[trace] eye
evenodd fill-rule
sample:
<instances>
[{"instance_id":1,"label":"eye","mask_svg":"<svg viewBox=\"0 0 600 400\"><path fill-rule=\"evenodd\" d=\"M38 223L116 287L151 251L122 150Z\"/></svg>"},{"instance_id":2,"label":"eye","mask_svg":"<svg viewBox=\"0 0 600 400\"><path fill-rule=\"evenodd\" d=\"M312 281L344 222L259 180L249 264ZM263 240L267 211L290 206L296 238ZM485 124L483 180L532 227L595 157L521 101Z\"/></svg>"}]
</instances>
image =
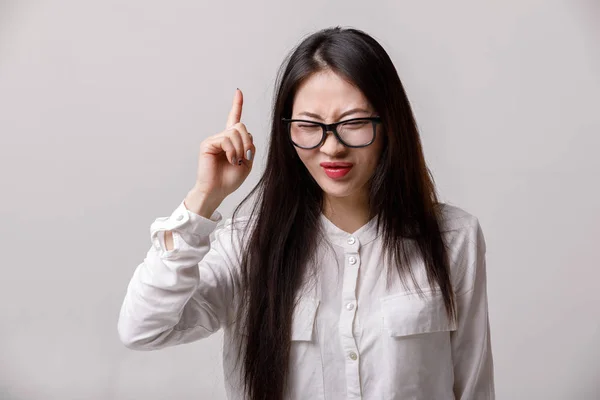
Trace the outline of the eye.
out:
<instances>
[{"instance_id":1,"label":"eye","mask_svg":"<svg viewBox=\"0 0 600 400\"><path fill-rule=\"evenodd\" d=\"M295 124L296 127L303 130L319 130L321 129L319 125L317 124L313 124L300 122Z\"/></svg>"},{"instance_id":2,"label":"eye","mask_svg":"<svg viewBox=\"0 0 600 400\"><path fill-rule=\"evenodd\" d=\"M342 124L344 127L351 128L360 128L365 126L370 122L366 120L356 120L358 121L353 121Z\"/></svg>"}]
</instances>

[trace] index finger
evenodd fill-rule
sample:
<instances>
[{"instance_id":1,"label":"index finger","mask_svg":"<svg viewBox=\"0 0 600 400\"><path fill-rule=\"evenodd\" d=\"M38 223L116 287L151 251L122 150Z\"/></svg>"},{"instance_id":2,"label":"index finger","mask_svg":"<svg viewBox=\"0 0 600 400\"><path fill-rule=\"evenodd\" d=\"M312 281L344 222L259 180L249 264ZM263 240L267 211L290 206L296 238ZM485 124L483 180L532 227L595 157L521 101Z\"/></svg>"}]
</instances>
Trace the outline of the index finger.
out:
<instances>
[{"instance_id":1,"label":"index finger","mask_svg":"<svg viewBox=\"0 0 600 400\"><path fill-rule=\"evenodd\" d=\"M242 112L243 98L242 93L240 89L236 89L233 100L232 107L229 113L227 120L226 128L228 128L235 124L240 122Z\"/></svg>"}]
</instances>

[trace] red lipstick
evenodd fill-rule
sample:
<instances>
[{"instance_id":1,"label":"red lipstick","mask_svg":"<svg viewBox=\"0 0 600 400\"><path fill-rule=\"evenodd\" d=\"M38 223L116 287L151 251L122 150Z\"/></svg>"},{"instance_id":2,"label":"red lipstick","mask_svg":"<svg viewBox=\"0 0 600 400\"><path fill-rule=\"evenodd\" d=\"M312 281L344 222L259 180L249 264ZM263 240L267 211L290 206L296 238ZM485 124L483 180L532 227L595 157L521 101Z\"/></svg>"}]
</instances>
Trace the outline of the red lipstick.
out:
<instances>
[{"instance_id":1,"label":"red lipstick","mask_svg":"<svg viewBox=\"0 0 600 400\"><path fill-rule=\"evenodd\" d=\"M333 179L339 179L345 176L350 171L353 166L353 163L343 162L322 162L320 165L324 170L327 176Z\"/></svg>"}]
</instances>

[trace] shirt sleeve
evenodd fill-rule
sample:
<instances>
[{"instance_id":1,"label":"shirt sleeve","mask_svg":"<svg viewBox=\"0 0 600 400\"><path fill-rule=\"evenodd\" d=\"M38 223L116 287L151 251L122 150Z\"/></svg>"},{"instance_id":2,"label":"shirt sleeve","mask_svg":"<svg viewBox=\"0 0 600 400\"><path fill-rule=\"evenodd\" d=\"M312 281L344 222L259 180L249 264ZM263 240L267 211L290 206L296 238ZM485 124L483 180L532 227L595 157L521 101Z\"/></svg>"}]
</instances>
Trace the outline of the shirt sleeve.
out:
<instances>
[{"instance_id":1,"label":"shirt sleeve","mask_svg":"<svg viewBox=\"0 0 600 400\"><path fill-rule=\"evenodd\" d=\"M121 308L118 323L119 336L124 345L132 349L151 350L194 341L208 336L217 331L228 320L234 294L235 280L233 273L237 261L231 226L216 229L222 218L217 211L208 219L189 211L182 202L170 217L157 218L151 225L150 234L152 244L143 261L137 266L129 283ZM166 250L164 236L167 230L173 232L173 249ZM210 238L214 231L214 239Z\"/></svg>"},{"instance_id":2,"label":"shirt sleeve","mask_svg":"<svg viewBox=\"0 0 600 400\"><path fill-rule=\"evenodd\" d=\"M458 323L457 328L451 335L454 370L454 392L456 400L495 400L493 362L488 309L485 249L485 240L478 220L477 220L467 242L466 257L462 260L466 266L456 291L456 299Z\"/></svg>"}]
</instances>

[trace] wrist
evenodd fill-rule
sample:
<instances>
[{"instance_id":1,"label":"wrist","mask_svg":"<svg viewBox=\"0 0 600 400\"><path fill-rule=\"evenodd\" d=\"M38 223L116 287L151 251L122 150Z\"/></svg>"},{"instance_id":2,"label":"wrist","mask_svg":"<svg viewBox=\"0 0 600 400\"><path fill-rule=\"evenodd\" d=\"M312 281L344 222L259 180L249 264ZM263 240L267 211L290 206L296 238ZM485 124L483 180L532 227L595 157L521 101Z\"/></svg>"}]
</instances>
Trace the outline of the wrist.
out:
<instances>
[{"instance_id":1,"label":"wrist","mask_svg":"<svg viewBox=\"0 0 600 400\"><path fill-rule=\"evenodd\" d=\"M209 219L218 207L222 201L216 198L205 193L199 191L195 189L190 190L184 200L184 204L186 208L190 211L203 217Z\"/></svg>"}]
</instances>

